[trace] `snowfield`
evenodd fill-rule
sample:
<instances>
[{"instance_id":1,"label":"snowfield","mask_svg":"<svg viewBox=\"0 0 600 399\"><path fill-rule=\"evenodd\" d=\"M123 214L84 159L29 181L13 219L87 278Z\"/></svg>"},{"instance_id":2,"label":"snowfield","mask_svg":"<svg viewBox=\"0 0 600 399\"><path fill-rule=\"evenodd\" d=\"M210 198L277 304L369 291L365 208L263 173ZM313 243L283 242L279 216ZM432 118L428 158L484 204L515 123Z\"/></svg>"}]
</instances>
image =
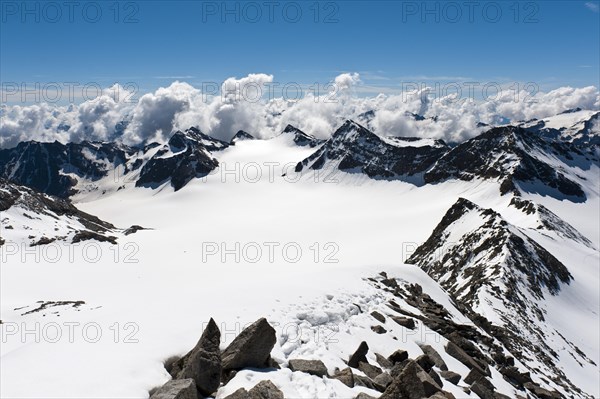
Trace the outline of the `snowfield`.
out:
<instances>
[{"instance_id":1,"label":"snowfield","mask_svg":"<svg viewBox=\"0 0 600 399\"><path fill-rule=\"evenodd\" d=\"M449 311L456 323L473 324L455 308L448 294L419 267L403 263L428 237L446 212L460 196L501 214L507 221L523 229L568 268L574 280L556 296L546 298L546 323L580 348L595 364L578 365L564 348L557 348L562 371L587 394L600 397L600 317L599 230L600 210L598 166L576 172L585 179L586 202L576 203L530 193L523 197L543 205L582 233L594 248L537 229L533 218L509 206L511 196L500 196L498 183L480 180L466 181L451 180L419 187L402 181L372 180L363 175L330 170L294 172L295 164L312 154L316 149L296 146L284 135L268 140L240 141L216 155L221 167L203 179L194 179L177 193L168 184L158 189L136 188L134 182L110 176L97 183L101 189L74 197L76 207L122 228L137 224L149 229L128 236L120 235L117 246L96 242L20 248L14 253L2 252L0 275L0 311L2 326L0 397L14 398L147 398L149 390L166 382L170 377L162 365L168 357L185 354L194 346L211 316L221 328L223 349L245 325L265 316L276 329L278 341L271 355L282 365L295 358L321 359L332 374L364 340L370 344L369 360L377 353L387 356L398 349L406 349L413 358L422 353L417 343L431 344L444 358L450 370L466 375L469 369L444 351L445 339L419 322L416 330L407 330L388 319L384 325L389 334L377 334L370 329L375 323L369 312L390 313L385 303L392 297L366 280L384 271L403 282L420 284L425 292ZM215 396L222 399L240 387L251 387L261 380L270 379L290 398L353 398L361 391L377 397L380 393L363 387L350 388L337 381L283 369L267 371L243 370ZM498 391L514 398L516 390L494 369L491 379ZM466 394L460 387L445 383L444 388L459 398L478 398L475 393ZM25 315L41 305L37 301L85 301L82 305L56 304ZM401 306L418 314L419 310L405 303Z\"/></svg>"}]
</instances>

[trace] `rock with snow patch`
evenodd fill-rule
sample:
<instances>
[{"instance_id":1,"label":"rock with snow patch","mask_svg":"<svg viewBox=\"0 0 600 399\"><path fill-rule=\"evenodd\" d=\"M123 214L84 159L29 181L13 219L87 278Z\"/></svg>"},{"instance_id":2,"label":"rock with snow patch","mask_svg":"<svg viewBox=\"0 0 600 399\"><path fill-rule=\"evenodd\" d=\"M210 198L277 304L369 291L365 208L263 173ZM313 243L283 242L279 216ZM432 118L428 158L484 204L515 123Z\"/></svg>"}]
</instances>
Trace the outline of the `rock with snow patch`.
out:
<instances>
[{"instance_id":1,"label":"rock with snow patch","mask_svg":"<svg viewBox=\"0 0 600 399\"><path fill-rule=\"evenodd\" d=\"M171 380L166 383L153 393L150 399L197 399L198 397L195 383L193 379L180 379L178 380Z\"/></svg>"},{"instance_id":2,"label":"rock with snow patch","mask_svg":"<svg viewBox=\"0 0 600 399\"><path fill-rule=\"evenodd\" d=\"M360 362L363 362L368 363L366 356L369 350L367 343L363 341L359 346L355 352L351 355L348 362L348 366L355 368L358 368Z\"/></svg>"},{"instance_id":3,"label":"rock with snow patch","mask_svg":"<svg viewBox=\"0 0 600 399\"><path fill-rule=\"evenodd\" d=\"M208 396L215 392L219 388L221 377L221 353L219 347L221 334L218 327L212 318L211 318L196 346L191 351L172 366L171 373L174 379L186 379L190 378L194 380L199 391L203 396Z\"/></svg>"},{"instance_id":4,"label":"rock with snow patch","mask_svg":"<svg viewBox=\"0 0 600 399\"><path fill-rule=\"evenodd\" d=\"M263 368L268 366L268 361L270 357L270 353L276 342L276 334L275 330L268 322L265 318L261 318L243 330L226 349L222 352L222 366L223 370L235 370L250 367Z\"/></svg>"},{"instance_id":5,"label":"rock with snow patch","mask_svg":"<svg viewBox=\"0 0 600 399\"><path fill-rule=\"evenodd\" d=\"M290 370L295 371L302 372L321 377L328 375L327 368L321 360L313 360L293 359L289 359L289 366Z\"/></svg>"}]
</instances>

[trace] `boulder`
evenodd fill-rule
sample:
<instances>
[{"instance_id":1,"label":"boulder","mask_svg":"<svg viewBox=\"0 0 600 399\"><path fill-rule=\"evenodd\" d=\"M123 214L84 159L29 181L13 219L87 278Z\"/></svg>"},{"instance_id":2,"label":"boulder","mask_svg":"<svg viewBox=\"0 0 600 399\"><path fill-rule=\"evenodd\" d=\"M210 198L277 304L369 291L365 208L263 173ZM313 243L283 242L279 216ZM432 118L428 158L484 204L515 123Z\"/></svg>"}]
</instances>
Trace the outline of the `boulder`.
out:
<instances>
[{"instance_id":1,"label":"boulder","mask_svg":"<svg viewBox=\"0 0 600 399\"><path fill-rule=\"evenodd\" d=\"M477 370L476 369L472 369L469 373L464 379L465 384L473 385L474 383L478 383L483 386L487 388L488 390L493 392L495 389L494 385L482 374Z\"/></svg>"},{"instance_id":2,"label":"boulder","mask_svg":"<svg viewBox=\"0 0 600 399\"><path fill-rule=\"evenodd\" d=\"M441 388L431 376L424 370L419 370L417 373L417 377L421 382L423 386L426 396L430 396L442 390Z\"/></svg>"},{"instance_id":3,"label":"boulder","mask_svg":"<svg viewBox=\"0 0 600 399\"><path fill-rule=\"evenodd\" d=\"M169 381L153 393L150 399L196 399L198 398L196 386L194 380L190 378L191 379L171 380Z\"/></svg>"},{"instance_id":4,"label":"boulder","mask_svg":"<svg viewBox=\"0 0 600 399\"><path fill-rule=\"evenodd\" d=\"M382 373L382 369L376 366L370 364L366 362L365 362L360 361L359 364L358 369L367 375L372 380Z\"/></svg>"},{"instance_id":5,"label":"boulder","mask_svg":"<svg viewBox=\"0 0 600 399\"><path fill-rule=\"evenodd\" d=\"M436 367L443 371L448 370L448 368L445 362L441 356L432 346L425 344L421 345L420 346L420 347L425 355L427 355L433 362Z\"/></svg>"},{"instance_id":6,"label":"boulder","mask_svg":"<svg viewBox=\"0 0 600 399\"><path fill-rule=\"evenodd\" d=\"M393 379L389 373L385 372L384 372L374 378L373 381L374 383L386 388L393 382Z\"/></svg>"},{"instance_id":7,"label":"boulder","mask_svg":"<svg viewBox=\"0 0 600 399\"><path fill-rule=\"evenodd\" d=\"M376 326L371 326L371 330L376 333L379 334L383 334L387 332L387 330L383 327L380 325L374 325Z\"/></svg>"},{"instance_id":8,"label":"boulder","mask_svg":"<svg viewBox=\"0 0 600 399\"><path fill-rule=\"evenodd\" d=\"M388 357L388 360L393 364L399 363L404 361L408 359L408 352L400 349L401 350L397 350Z\"/></svg>"},{"instance_id":9,"label":"boulder","mask_svg":"<svg viewBox=\"0 0 600 399\"><path fill-rule=\"evenodd\" d=\"M406 328L411 329L415 329L416 327L414 319L407 317L390 316L390 318L398 324Z\"/></svg>"},{"instance_id":10,"label":"boulder","mask_svg":"<svg viewBox=\"0 0 600 399\"><path fill-rule=\"evenodd\" d=\"M374 390L381 392L383 392L385 388L377 384L369 378L364 376L358 375L354 375L354 380L355 386L361 386Z\"/></svg>"},{"instance_id":11,"label":"boulder","mask_svg":"<svg viewBox=\"0 0 600 399\"><path fill-rule=\"evenodd\" d=\"M375 353L376 360L379 365L383 368L387 369L391 369L393 367L393 363L380 354L379 353Z\"/></svg>"},{"instance_id":12,"label":"boulder","mask_svg":"<svg viewBox=\"0 0 600 399\"><path fill-rule=\"evenodd\" d=\"M363 341L359 346L352 356L350 358L348 362L348 366L355 368L358 368L359 364L359 362L367 362L366 355L368 352L369 348L366 342Z\"/></svg>"},{"instance_id":13,"label":"boulder","mask_svg":"<svg viewBox=\"0 0 600 399\"><path fill-rule=\"evenodd\" d=\"M222 366L223 370L227 370L240 369L250 367L262 368L268 366L268 362L270 357L270 353L276 342L276 333L273 327L269 324L265 318L261 318L248 327L243 330L225 350L222 354Z\"/></svg>"},{"instance_id":14,"label":"boulder","mask_svg":"<svg viewBox=\"0 0 600 399\"><path fill-rule=\"evenodd\" d=\"M247 390L243 388L240 388L233 393L224 398L225 399L250 399L249 394Z\"/></svg>"},{"instance_id":15,"label":"boulder","mask_svg":"<svg viewBox=\"0 0 600 399\"><path fill-rule=\"evenodd\" d=\"M437 372L433 369L431 369L428 374L436 383L439 387L443 387L443 382Z\"/></svg>"},{"instance_id":16,"label":"boulder","mask_svg":"<svg viewBox=\"0 0 600 399\"><path fill-rule=\"evenodd\" d=\"M431 395L426 395L424 386L417 375L419 371L423 371L417 363L411 360L408 363L394 380L387 388L380 397L379 399L422 399Z\"/></svg>"},{"instance_id":17,"label":"boulder","mask_svg":"<svg viewBox=\"0 0 600 399\"><path fill-rule=\"evenodd\" d=\"M452 342L448 342L448 343L445 347L447 353L451 356L455 358L465 365L471 369L475 369L482 374L489 376L490 374L489 370L484 370L479 363L468 354L456 344Z\"/></svg>"},{"instance_id":18,"label":"boulder","mask_svg":"<svg viewBox=\"0 0 600 399\"><path fill-rule=\"evenodd\" d=\"M327 368L321 360L312 360L294 359L290 359L289 362L289 367L292 371L296 371L303 372L320 377L326 376L328 375Z\"/></svg>"},{"instance_id":19,"label":"boulder","mask_svg":"<svg viewBox=\"0 0 600 399\"><path fill-rule=\"evenodd\" d=\"M440 373L441 377L455 385L459 383L461 379L461 375L452 371L441 371Z\"/></svg>"},{"instance_id":20,"label":"boulder","mask_svg":"<svg viewBox=\"0 0 600 399\"><path fill-rule=\"evenodd\" d=\"M426 372L429 372L432 368L435 365L433 361L429 356L424 354L417 357L415 360Z\"/></svg>"},{"instance_id":21,"label":"boulder","mask_svg":"<svg viewBox=\"0 0 600 399\"><path fill-rule=\"evenodd\" d=\"M385 323L385 316L384 316L380 313L376 311L372 311L374 312L371 312L371 316L377 320L381 323Z\"/></svg>"},{"instance_id":22,"label":"boulder","mask_svg":"<svg viewBox=\"0 0 600 399\"><path fill-rule=\"evenodd\" d=\"M353 388L355 384L354 379L354 375L351 369L349 367L342 370L338 370L332 378L338 380L347 386L351 388Z\"/></svg>"},{"instance_id":23,"label":"boulder","mask_svg":"<svg viewBox=\"0 0 600 399\"><path fill-rule=\"evenodd\" d=\"M278 388L270 381L261 381L251 389L248 393L250 399L284 399L283 392Z\"/></svg>"},{"instance_id":24,"label":"boulder","mask_svg":"<svg viewBox=\"0 0 600 399\"><path fill-rule=\"evenodd\" d=\"M217 391L220 385L221 373L221 353L219 348L220 340L220 332L218 327L212 318L211 318L200 339L195 347L187 354L172 365L171 374L174 379L185 379L192 378L195 382L198 390L203 396L208 396Z\"/></svg>"},{"instance_id":25,"label":"boulder","mask_svg":"<svg viewBox=\"0 0 600 399\"><path fill-rule=\"evenodd\" d=\"M537 396L541 399L558 399L563 397L557 392L553 392L543 388L537 384L536 384L532 382L529 382L524 384L525 389L526 388Z\"/></svg>"},{"instance_id":26,"label":"boulder","mask_svg":"<svg viewBox=\"0 0 600 399\"><path fill-rule=\"evenodd\" d=\"M478 381L471 385L471 391L475 393L482 399L494 399L494 394L493 390L489 389L489 387L482 383Z\"/></svg>"}]
</instances>

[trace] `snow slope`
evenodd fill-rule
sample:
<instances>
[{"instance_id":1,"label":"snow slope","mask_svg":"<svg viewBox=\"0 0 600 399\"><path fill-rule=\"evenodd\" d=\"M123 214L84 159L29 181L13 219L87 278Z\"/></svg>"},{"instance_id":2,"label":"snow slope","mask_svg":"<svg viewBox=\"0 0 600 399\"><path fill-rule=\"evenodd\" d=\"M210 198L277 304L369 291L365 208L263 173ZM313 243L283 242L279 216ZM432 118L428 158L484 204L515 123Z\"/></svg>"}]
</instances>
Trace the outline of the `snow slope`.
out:
<instances>
[{"instance_id":1,"label":"snow slope","mask_svg":"<svg viewBox=\"0 0 600 399\"><path fill-rule=\"evenodd\" d=\"M134 182L123 182L125 188L110 196L76 204L83 210L119 226L141 225L153 229L137 232L115 246L98 242L100 257L91 259L90 248L76 247L71 258L68 247L62 244L63 258L53 264L44 257L38 262L4 254L0 271L2 333L0 391L2 397L86 398L109 397L146 398L149 390L169 379L161 363L172 355L185 353L196 343L204 324L213 316L221 328L225 347L245 324L263 316L276 326L278 341L273 354L281 363L295 357L320 357L332 372L364 339L371 343L373 351L386 355L403 347L416 357L419 353L418 342L426 341L443 354L444 339L437 335L423 335L424 325L413 334L389 323L390 336L374 334L368 310L388 311L385 294L363 279L384 271L409 283L418 283L437 301L446 305L455 319L468 324L468 320L454 309L447 294L419 268L402 263L424 240L459 196L487 207L501 203L507 208L508 197L498 200L499 183L475 179L471 181L450 180L420 187L405 182L373 180L363 175L340 172L323 176L324 171L293 172L297 162L313 154L314 148L296 146L291 135L282 135L270 140L241 141L215 155L221 165L206 177L193 180L176 193L167 183L158 189L134 188ZM599 264L598 252L574 246L564 251L564 242L547 238L543 245L572 272L574 281L549 307L547 318L599 365L597 271L588 280L585 276ZM348 388L339 383L284 370L266 374L248 370L239 373L217 397L221 398L239 386L251 386L258 380L272 378L289 398L353 397L364 388ZM544 197L543 204L586 236L597 249L600 242L590 221L600 218L597 191L586 193L587 201L572 205ZM309 336L320 328L336 331L333 340L313 339L298 341L291 332L300 331ZM598 396L597 368L577 381L587 393ZM81 306L59 305L32 313L24 313L39 306L38 301L85 301ZM495 371L491 378L499 391L513 397L514 389ZM450 369L466 374L464 365L444 354ZM51 333L55 322L63 336L57 343L49 342ZM78 323L71 343L64 323ZM455 387L448 387L458 398L474 397ZM573 322L561 320L559 312L573 312ZM34 335L21 333L39 327L39 343ZM94 342L94 331L102 331L98 342ZM8 334L7 328L18 328L16 334ZM577 367L564 359L563 367ZM598 173L594 165L586 173ZM585 304L585 312L573 311ZM360 314L353 302L365 311Z\"/></svg>"}]
</instances>

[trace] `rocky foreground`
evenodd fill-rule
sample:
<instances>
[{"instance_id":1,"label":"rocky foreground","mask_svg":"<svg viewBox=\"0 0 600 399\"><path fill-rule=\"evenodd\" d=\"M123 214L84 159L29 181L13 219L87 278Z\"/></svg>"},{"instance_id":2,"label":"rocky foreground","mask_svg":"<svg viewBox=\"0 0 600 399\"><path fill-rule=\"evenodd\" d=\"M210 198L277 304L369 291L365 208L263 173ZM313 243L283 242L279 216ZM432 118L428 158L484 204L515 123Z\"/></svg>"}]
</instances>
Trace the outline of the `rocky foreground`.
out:
<instances>
[{"instance_id":1,"label":"rocky foreground","mask_svg":"<svg viewBox=\"0 0 600 399\"><path fill-rule=\"evenodd\" d=\"M458 324L452 321L444 307L434 301L416 283L404 288L383 273L370 281L380 289L395 295L420 310L420 315L403 310L393 299L387 304L389 311L385 313L374 311L369 315L373 320L372 331L378 334L386 334L384 326L388 319L408 330L415 329L417 323L423 323L449 340L444 348L446 353L441 354L431 346L424 343L419 344L423 354L411 359L408 352L400 346L388 357L375 353L376 363L367 359L370 350L368 342L362 342L346 361L347 368L337 368L331 376L322 360L296 358L288 360L287 366L280 365L271 356L271 352L277 341L276 331L265 318L261 318L243 330L224 351L220 349L221 333L215 321L211 319L195 347L183 357L174 357L167 360L164 366L173 379L151 392L151 399L192 399L217 396L221 399L285 399L284 393L271 381L263 380L249 390L242 388L225 397L217 395L217 391L234 378L237 372L243 369L271 371L287 367L293 372L300 372L321 378L337 380L349 387L363 387L380 392L379 399L451 399L457 397L443 388L453 385L458 387L468 395L472 393L483 399L500 399L509 397L496 391L491 379L492 371L499 370L505 380L524 393L517 398L559 399L563 397L560 393L545 389L533 382L529 374L518 370L512 357L505 356L498 345L474 326ZM465 375L451 370L444 358L448 359L448 355L467 367L470 371ZM350 399L376 399L363 392ZM487 347L489 351L479 350L480 345Z\"/></svg>"}]
</instances>

